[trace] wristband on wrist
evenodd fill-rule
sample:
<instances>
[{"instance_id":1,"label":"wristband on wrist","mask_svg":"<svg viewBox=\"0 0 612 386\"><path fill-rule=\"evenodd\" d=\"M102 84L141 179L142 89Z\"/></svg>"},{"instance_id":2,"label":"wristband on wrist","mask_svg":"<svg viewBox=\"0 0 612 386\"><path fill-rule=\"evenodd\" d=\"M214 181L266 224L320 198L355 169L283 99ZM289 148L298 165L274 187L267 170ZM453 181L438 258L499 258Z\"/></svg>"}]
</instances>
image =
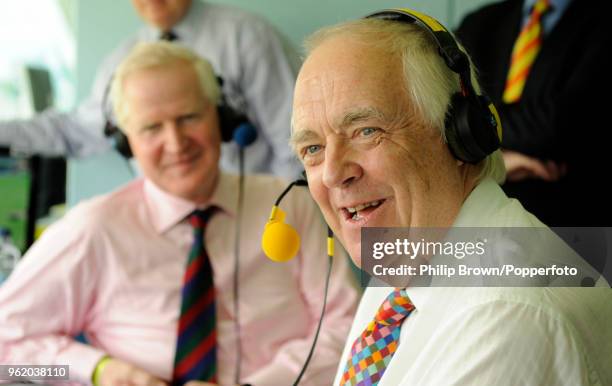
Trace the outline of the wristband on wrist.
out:
<instances>
[{"instance_id":1,"label":"wristband on wrist","mask_svg":"<svg viewBox=\"0 0 612 386\"><path fill-rule=\"evenodd\" d=\"M110 356L106 355L100 359L95 368L92 375L92 382L94 386L99 386L100 378L101 374L103 370L111 359L112 359Z\"/></svg>"}]
</instances>

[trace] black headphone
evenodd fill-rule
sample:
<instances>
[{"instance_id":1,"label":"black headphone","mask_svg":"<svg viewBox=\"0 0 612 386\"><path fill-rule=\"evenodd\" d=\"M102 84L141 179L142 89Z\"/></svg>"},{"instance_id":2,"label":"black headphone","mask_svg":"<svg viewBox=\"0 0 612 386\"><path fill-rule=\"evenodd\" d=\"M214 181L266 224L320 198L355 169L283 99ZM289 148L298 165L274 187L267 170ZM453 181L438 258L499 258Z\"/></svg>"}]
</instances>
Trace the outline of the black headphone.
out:
<instances>
[{"instance_id":1,"label":"black headphone","mask_svg":"<svg viewBox=\"0 0 612 386\"><path fill-rule=\"evenodd\" d=\"M496 109L488 97L484 94L477 94L473 87L471 80L470 62L466 54L460 48L452 34L436 20L429 16L406 8L382 10L369 15L364 18L374 18L418 25L430 35L437 44L439 53L449 69L458 74L460 78L462 91L452 95L445 121L445 133L449 148L456 159L472 164L477 163L500 147L502 132L501 123Z\"/></svg>"},{"instance_id":2,"label":"black headphone","mask_svg":"<svg viewBox=\"0 0 612 386\"><path fill-rule=\"evenodd\" d=\"M236 129L246 124L252 126L247 117L243 114L234 109L227 103L223 94L221 92L220 101L217 109L222 140L224 142L231 142L234 138L234 133ZM133 155L127 137L118 126L114 125L107 107L109 90L113 79L111 78L105 90L104 96L102 104L105 123L104 132L105 136L112 139L115 149L124 157L129 160ZM217 77L220 90L223 84L223 78Z\"/></svg>"}]
</instances>

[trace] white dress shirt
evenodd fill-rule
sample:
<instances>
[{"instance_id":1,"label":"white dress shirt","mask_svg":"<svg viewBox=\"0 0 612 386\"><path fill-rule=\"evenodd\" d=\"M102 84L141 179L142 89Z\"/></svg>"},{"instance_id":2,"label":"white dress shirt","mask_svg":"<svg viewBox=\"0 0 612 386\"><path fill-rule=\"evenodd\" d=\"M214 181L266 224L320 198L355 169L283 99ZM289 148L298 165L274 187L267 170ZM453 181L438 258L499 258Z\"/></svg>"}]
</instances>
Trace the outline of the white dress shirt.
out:
<instances>
[{"instance_id":1,"label":"white dress shirt","mask_svg":"<svg viewBox=\"0 0 612 386\"><path fill-rule=\"evenodd\" d=\"M549 386L612 385L612 294L610 288L541 288L407 287L407 292L416 309L402 324L399 347L377 386L454 385ZM518 201L508 198L493 180L483 180L467 198L454 225L458 227L544 227L542 223L523 209ZM350 332L338 370L334 384L338 386L353 342L371 320L382 302L392 289L388 287L370 287L364 293Z\"/></svg>"}]
</instances>

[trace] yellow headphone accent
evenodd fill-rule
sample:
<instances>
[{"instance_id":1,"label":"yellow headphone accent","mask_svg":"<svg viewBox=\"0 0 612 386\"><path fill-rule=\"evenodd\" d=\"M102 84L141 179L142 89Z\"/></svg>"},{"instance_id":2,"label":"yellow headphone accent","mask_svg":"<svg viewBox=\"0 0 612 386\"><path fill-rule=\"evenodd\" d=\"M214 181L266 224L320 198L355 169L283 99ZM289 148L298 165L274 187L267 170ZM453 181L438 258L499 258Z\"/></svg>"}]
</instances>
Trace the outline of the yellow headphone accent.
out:
<instances>
[{"instance_id":1,"label":"yellow headphone accent","mask_svg":"<svg viewBox=\"0 0 612 386\"><path fill-rule=\"evenodd\" d=\"M417 11L411 9L405 8L397 8L393 10L406 13L411 15L425 24L434 32L441 31L447 32L446 28L442 25L435 19L427 15Z\"/></svg>"},{"instance_id":2,"label":"yellow headphone accent","mask_svg":"<svg viewBox=\"0 0 612 386\"><path fill-rule=\"evenodd\" d=\"M502 135L503 131L500 117L498 112L495 106L492 102L489 102L487 106L491 112L494 118L495 118L497 130L497 134L500 144L502 140Z\"/></svg>"}]
</instances>

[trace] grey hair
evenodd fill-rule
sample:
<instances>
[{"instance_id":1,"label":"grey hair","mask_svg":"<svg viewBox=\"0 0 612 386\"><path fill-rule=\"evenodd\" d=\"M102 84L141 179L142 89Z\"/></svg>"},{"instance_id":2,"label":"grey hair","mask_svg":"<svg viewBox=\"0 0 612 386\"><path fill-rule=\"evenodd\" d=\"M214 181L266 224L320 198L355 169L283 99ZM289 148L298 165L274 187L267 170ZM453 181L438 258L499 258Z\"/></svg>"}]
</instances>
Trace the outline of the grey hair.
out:
<instances>
[{"instance_id":1,"label":"grey hair","mask_svg":"<svg viewBox=\"0 0 612 386\"><path fill-rule=\"evenodd\" d=\"M411 101L411 108L416 117L420 117L427 126L437 128L446 143L445 122L452 94L460 91L460 77L446 65L438 52L438 46L431 35L418 25L405 23L393 22L377 19L359 19L320 29L307 38L304 45L307 55L330 38L345 35L358 39L361 43L387 51L392 56L401 58L403 67L404 85ZM489 177L501 184L505 179L505 169L501 152L496 150L477 165L480 169L478 180ZM473 87L478 94L480 89L473 63L470 67ZM465 52L464 48L459 44L460 48Z\"/></svg>"},{"instance_id":2,"label":"grey hair","mask_svg":"<svg viewBox=\"0 0 612 386\"><path fill-rule=\"evenodd\" d=\"M118 67L113 78L110 92L113 108L118 124L124 130L129 113L127 103L125 103L124 87L126 78L138 71L155 68L160 68L180 63L185 63L191 65L196 73L200 87L204 95L210 102L218 105L221 97L221 92L219 84L211 64L187 48L177 44L165 41L138 43L123 60Z\"/></svg>"}]
</instances>

